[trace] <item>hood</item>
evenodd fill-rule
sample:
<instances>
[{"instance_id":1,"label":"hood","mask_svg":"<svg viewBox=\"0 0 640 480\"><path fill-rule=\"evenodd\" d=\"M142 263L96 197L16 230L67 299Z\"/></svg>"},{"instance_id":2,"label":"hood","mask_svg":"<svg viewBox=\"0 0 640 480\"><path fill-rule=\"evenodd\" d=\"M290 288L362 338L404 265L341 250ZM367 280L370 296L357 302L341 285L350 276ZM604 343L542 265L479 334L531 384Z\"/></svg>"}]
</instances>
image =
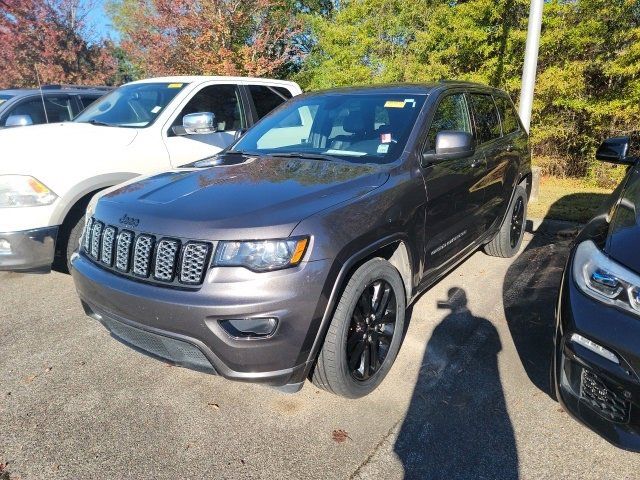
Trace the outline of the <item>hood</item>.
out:
<instances>
[{"instance_id":1,"label":"hood","mask_svg":"<svg viewBox=\"0 0 640 480\"><path fill-rule=\"evenodd\" d=\"M0 173L22 173L29 174L41 165L48 165L61 158L65 158L65 168L72 167L73 163L86 161L86 155L98 148L113 150L125 147L133 141L137 134L137 129L97 126L85 123L66 122L61 123L9 128L0 130L0 149L2 153L0 161ZM73 155L74 151L82 155Z\"/></svg>"},{"instance_id":2,"label":"hood","mask_svg":"<svg viewBox=\"0 0 640 480\"><path fill-rule=\"evenodd\" d=\"M316 160L269 157L244 157L241 162L202 169L175 170L129 183L102 196L95 206L96 217L117 226L125 215L136 220L137 230L163 235L219 240L246 238L286 237L301 220L331 206L365 194L383 184L388 178L388 173L378 166Z\"/></svg>"},{"instance_id":3,"label":"hood","mask_svg":"<svg viewBox=\"0 0 640 480\"><path fill-rule=\"evenodd\" d=\"M620 263L640 274L640 172L636 171L631 175L612 216L605 250L607 254Z\"/></svg>"}]
</instances>

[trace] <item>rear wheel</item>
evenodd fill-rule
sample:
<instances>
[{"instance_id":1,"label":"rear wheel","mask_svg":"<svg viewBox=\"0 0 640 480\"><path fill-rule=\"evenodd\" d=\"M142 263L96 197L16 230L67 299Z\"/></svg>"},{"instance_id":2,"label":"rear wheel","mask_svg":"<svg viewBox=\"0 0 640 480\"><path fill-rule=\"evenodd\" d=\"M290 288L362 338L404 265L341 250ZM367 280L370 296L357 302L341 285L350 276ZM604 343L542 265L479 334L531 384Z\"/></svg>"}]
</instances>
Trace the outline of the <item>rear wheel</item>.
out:
<instances>
[{"instance_id":1,"label":"rear wheel","mask_svg":"<svg viewBox=\"0 0 640 480\"><path fill-rule=\"evenodd\" d=\"M527 196L525 188L521 185L518 185L512 200L506 217L499 231L489 243L484 246L485 253L492 256L507 258L512 257L519 251L524 234L526 222L527 208Z\"/></svg>"},{"instance_id":2,"label":"rear wheel","mask_svg":"<svg viewBox=\"0 0 640 480\"><path fill-rule=\"evenodd\" d=\"M347 284L336 309L312 376L313 383L319 387L335 394L349 398L359 398L372 392L382 381L390 369L398 353L403 334L406 304L403 283L397 270L387 260L376 258L365 263L356 270Z\"/></svg>"}]
</instances>

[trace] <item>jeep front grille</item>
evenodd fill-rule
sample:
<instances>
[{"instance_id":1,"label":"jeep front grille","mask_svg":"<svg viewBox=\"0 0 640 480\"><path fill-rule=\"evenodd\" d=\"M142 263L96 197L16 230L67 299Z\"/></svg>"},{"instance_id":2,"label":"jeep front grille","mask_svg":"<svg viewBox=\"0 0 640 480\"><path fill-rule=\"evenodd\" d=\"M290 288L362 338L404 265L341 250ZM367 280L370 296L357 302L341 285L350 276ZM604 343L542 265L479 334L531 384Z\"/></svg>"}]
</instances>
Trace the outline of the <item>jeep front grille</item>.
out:
<instances>
[{"instance_id":1,"label":"jeep front grille","mask_svg":"<svg viewBox=\"0 0 640 480\"><path fill-rule=\"evenodd\" d=\"M105 224L92 217L88 220L82 244L84 252L99 265L123 275L146 281L167 285L199 286L203 281L216 243L173 238L165 238L146 233L136 233L129 230L120 230L112 225Z\"/></svg>"}]
</instances>

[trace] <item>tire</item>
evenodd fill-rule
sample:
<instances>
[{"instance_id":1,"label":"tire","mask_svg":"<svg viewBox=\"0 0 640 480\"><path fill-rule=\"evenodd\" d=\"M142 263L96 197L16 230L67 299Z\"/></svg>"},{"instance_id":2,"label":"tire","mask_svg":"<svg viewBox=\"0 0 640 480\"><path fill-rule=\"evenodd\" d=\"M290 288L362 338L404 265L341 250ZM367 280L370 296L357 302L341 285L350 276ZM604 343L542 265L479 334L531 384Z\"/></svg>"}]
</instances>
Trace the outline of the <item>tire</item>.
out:
<instances>
[{"instance_id":1,"label":"tire","mask_svg":"<svg viewBox=\"0 0 640 480\"><path fill-rule=\"evenodd\" d=\"M70 273L71 269L70 259L72 254L77 250L79 243L85 224L84 210L80 210L71 217L60 230L58 234L56 249L56 258L54 261L54 269L62 273Z\"/></svg>"},{"instance_id":2,"label":"tire","mask_svg":"<svg viewBox=\"0 0 640 480\"><path fill-rule=\"evenodd\" d=\"M506 258L510 258L517 254L520 248L524 234L527 216L527 194L525 189L522 185L518 185L502 225L498 232L490 242L484 246L485 253L491 256Z\"/></svg>"},{"instance_id":3,"label":"tire","mask_svg":"<svg viewBox=\"0 0 640 480\"><path fill-rule=\"evenodd\" d=\"M404 332L406 301L404 286L399 273L388 261L380 258L374 258L361 265L350 278L341 296L332 319L323 345L318 357L311 379L316 386L337 395L349 398L360 398L374 391L385 377L393 364L400 348ZM389 298L386 307L382 306L385 298ZM386 296L387 286L390 292ZM352 369L348 360L352 360ZM367 302L371 307L367 310ZM369 313L366 319L364 313ZM391 321L394 314L395 320Z\"/></svg>"}]
</instances>

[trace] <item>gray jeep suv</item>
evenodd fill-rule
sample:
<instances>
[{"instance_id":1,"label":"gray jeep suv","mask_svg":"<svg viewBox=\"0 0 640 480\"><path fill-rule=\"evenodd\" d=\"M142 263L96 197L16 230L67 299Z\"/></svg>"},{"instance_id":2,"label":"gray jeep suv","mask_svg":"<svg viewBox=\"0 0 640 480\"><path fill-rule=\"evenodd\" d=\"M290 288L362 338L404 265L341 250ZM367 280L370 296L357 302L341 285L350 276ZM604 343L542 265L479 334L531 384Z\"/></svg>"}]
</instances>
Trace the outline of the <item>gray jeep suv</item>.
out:
<instances>
[{"instance_id":1,"label":"gray jeep suv","mask_svg":"<svg viewBox=\"0 0 640 480\"><path fill-rule=\"evenodd\" d=\"M87 226L79 251L72 257L72 275L87 315L102 322L114 337L138 349L175 364L215 373L230 379L265 383L295 392L309 376L317 386L348 398L362 397L377 387L393 364L404 336L406 307L426 289L481 246L490 255L509 257L518 251L524 231L530 170L529 140L506 93L473 84L447 82L428 85L407 85L333 90L296 97L275 110L221 154L180 169L137 180L106 193L89 206Z\"/></svg>"}]
</instances>

